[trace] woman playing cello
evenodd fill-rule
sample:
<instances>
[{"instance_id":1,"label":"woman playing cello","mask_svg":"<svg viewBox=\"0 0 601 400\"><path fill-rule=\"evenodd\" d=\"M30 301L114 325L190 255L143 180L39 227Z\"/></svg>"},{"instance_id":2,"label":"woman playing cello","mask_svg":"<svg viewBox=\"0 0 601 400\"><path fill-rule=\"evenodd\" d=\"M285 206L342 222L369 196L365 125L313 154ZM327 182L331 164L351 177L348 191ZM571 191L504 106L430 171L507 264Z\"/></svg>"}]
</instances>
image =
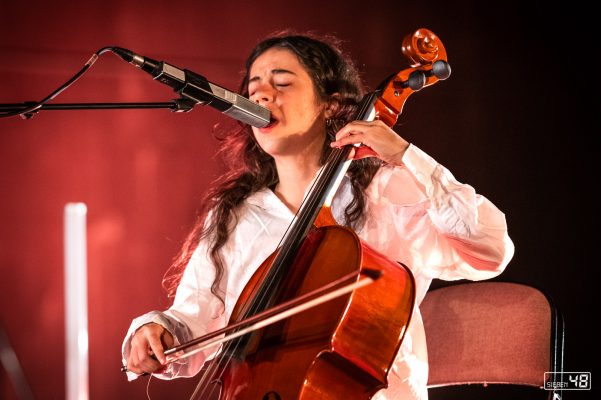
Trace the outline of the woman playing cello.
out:
<instances>
[{"instance_id":1,"label":"woman playing cello","mask_svg":"<svg viewBox=\"0 0 601 400\"><path fill-rule=\"evenodd\" d=\"M352 153L353 161L332 202L333 215L339 224L351 227L363 241L390 259L398 261L409 267L415 279L416 297L411 321L388 375L388 386L374 394L373 399L427 399L428 366L424 329L418 307L434 278L449 280L461 279L482 280L501 274L513 255L513 245L507 234L504 214L470 186L457 181L449 171L413 144L409 143L381 121L353 121L354 112L364 92L354 65L339 49L334 39L302 35L277 35L259 43L248 58L241 93L271 111L272 121L264 128L244 126L224 138L221 152L231 167L209 192L204 208L173 267L175 273L168 282L175 297L172 305L166 312L153 311L134 319L123 344L123 357L130 380L146 372L164 379L194 376L213 352L200 352L183 361L165 364L164 350L225 326L244 287L255 271L274 250L297 212L309 187L330 151L349 144L357 146Z\"/></svg>"}]
</instances>

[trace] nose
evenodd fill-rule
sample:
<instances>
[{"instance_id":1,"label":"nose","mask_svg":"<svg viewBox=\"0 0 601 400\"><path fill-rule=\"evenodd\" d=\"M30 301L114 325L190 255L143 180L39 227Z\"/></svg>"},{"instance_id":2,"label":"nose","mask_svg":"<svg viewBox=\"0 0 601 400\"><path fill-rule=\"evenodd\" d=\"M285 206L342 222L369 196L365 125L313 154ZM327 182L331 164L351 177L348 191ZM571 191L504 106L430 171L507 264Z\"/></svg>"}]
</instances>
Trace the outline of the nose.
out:
<instances>
[{"instance_id":1,"label":"nose","mask_svg":"<svg viewBox=\"0 0 601 400\"><path fill-rule=\"evenodd\" d=\"M264 84L256 88L250 100L262 105L268 103L273 102L275 97L274 92L269 85Z\"/></svg>"}]
</instances>

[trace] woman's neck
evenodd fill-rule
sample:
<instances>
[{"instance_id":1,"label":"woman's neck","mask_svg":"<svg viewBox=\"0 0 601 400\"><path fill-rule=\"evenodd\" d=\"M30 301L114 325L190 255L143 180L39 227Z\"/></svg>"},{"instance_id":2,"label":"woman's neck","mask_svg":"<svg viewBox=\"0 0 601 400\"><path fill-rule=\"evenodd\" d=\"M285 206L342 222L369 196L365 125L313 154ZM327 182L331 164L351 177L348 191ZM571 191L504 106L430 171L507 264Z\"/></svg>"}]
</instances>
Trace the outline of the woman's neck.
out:
<instances>
[{"instance_id":1,"label":"woman's neck","mask_svg":"<svg viewBox=\"0 0 601 400\"><path fill-rule=\"evenodd\" d=\"M318 157L312 160L305 157L293 157L284 159L276 159L276 166L278 173L279 182L273 191L278 197L292 212L296 213L300 207L309 184L311 183L320 167Z\"/></svg>"}]
</instances>

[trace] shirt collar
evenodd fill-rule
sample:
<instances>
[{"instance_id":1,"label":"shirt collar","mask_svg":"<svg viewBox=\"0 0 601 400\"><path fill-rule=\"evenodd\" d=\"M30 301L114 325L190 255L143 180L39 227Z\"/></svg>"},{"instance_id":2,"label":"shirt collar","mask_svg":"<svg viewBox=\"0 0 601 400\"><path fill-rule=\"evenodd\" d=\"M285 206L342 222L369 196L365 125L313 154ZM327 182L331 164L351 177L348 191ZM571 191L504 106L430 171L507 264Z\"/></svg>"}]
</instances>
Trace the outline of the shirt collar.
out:
<instances>
[{"instance_id":1,"label":"shirt collar","mask_svg":"<svg viewBox=\"0 0 601 400\"><path fill-rule=\"evenodd\" d=\"M273 191L268 188L264 188L250 195L247 199L247 203L261 208L265 210L276 210L280 213L283 213L288 216L293 216L292 212L288 208L275 194Z\"/></svg>"}]
</instances>

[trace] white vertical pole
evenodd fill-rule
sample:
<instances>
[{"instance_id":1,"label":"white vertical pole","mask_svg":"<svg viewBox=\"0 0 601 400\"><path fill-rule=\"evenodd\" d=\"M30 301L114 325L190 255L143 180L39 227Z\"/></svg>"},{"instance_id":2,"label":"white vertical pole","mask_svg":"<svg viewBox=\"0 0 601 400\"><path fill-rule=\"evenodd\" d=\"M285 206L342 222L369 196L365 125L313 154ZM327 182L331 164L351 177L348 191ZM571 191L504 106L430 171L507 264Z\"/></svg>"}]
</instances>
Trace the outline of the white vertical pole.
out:
<instances>
[{"instance_id":1,"label":"white vertical pole","mask_svg":"<svg viewBox=\"0 0 601 400\"><path fill-rule=\"evenodd\" d=\"M89 399L88 386L88 328L87 305L87 270L86 243L86 220L87 208L84 203L67 203L64 210L64 238L65 272L65 321L66 343L66 400L85 400Z\"/></svg>"}]
</instances>

